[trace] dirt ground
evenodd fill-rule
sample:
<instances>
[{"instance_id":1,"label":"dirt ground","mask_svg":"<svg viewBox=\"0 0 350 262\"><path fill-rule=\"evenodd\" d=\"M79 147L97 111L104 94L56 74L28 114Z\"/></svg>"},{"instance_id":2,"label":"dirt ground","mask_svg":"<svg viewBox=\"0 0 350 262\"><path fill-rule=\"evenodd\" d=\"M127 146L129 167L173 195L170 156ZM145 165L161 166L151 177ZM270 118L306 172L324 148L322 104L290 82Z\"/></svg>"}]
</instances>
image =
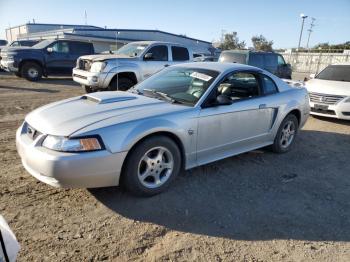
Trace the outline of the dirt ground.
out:
<instances>
[{"instance_id":1,"label":"dirt ground","mask_svg":"<svg viewBox=\"0 0 350 262\"><path fill-rule=\"evenodd\" d=\"M260 150L233 157L182 173L166 193L150 198L136 198L119 188L85 189L70 190L53 188L34 179L23 169L15 147L15 132L27 113L41 105L64 98L82 94L81 89L70 80L62 78L50 78L37 83L32 83L0 72L0 212L9 223L21 245L19 261L191 261L350 261L350 122L311 117L299 135L293 150L286 154L278 155L265 150Z\"/></svg>"}]
</instances>

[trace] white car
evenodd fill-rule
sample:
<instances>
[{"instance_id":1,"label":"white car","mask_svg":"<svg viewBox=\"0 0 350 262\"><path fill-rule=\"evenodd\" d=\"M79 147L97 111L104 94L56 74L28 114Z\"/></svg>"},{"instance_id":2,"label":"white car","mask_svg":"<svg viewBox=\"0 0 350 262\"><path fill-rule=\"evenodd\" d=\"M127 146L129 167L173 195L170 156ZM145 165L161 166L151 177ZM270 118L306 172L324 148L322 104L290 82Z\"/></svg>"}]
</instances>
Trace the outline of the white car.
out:
<instances>
[{"instance_id":1,"label":"white car","mask_svg":"<svg viewBox=\"0 0 350 262\"><path fill-rule=\"evenodd\" d=\"M305 85L309 93L310 100L311 114L316 115L341 119L350 120L350 63L345 63L343 64L336 64L328 66L317 75L309 75L312 79L306 82Z\"/></svg>"}]
</instances>

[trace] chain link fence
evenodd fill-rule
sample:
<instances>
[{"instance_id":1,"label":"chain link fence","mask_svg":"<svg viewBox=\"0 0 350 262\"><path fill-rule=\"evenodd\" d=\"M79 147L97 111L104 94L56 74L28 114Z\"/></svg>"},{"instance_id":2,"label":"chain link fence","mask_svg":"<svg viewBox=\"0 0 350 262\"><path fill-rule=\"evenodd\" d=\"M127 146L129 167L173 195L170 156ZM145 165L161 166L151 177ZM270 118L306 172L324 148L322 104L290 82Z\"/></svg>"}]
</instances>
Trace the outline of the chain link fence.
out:
<instances>
[{"instance_id":1,"label":"chain link fence","mask_svg":"<svg viewBox=\"0 0 350 262\"><path fill-rule=\"evenodd\" d=\"M293 52L291 53L280 53L285 58L286 62L291 64L293 72L302 73L309 73L309 74L313 73L317 74L327 66L331 64L338 63L350 62L350 53L335 53L313 52L306 52L308 53L300 52Z\"/></svg>"}]
</instances>

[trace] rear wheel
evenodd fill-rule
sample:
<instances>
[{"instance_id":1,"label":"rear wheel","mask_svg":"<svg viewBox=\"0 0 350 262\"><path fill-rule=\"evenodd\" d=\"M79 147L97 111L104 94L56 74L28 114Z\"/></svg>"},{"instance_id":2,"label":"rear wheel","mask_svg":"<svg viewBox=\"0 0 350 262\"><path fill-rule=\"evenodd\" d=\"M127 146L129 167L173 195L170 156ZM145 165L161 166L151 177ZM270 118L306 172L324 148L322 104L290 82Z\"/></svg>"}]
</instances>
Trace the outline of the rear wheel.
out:
<instances>
[{"instance_id":1,"label":"rear wheel","mask_svg":"<svg viewBox=\"0 0 350 262\"><path fill-rule=\"evenodd\" d=\"M43 71L41 66L36 63L31 62L27 62L22 66L21 75L25 78L30 81L37 81L41 79L42 77Z\"/></svg>"},{"instance_id":2,"label":"rear wheel","mask_svg":"<svg viewBox=\"0 0 350 262\"><path fill-rule=\"evenodd\" d=\"M298 128L298 121L295 115L291 114L289 114L282 122L278 130L277 134L275 138L274 143L271 147L273 152L280 153L284 153L289 151L294 143L295 138L297 134Z\"/></svg>"},{"instance_id":3,"label":"rear wheel","mask_svg":"<svg viewBox=\"0 0 350 262\"><path fill-rule=\"evenodd\" d=\"M87 93L91 93L95 91L92 87L88 86L82 85L83 92L84 91Z\"/></svg>"},{"instance_id":4,"label":"rear wheel","mask_svg":"<svg viewBox=\"0 0 350 262\"><path fill-rule=\"evenodd\" d=\"M131 152L126 161L123 173L122 181L126 188L133 194L141 196L151 196L163 192L175 178L179 173L181 166L181 155L178 147L174 141L167 137L163 136L155 136L145 140L136 146Z\"/></svg>"},{"instance_id":5,"label":"rear wheel","mask_svg":"<svg viewBox=\"0 0 350 262\"><path fill-rule=\"evenodd\" d=\"M113 91L117 91L117 90L121 91L125 91L132 87L134 84L132 80L126 77L119 77L121 78L115 77L111 82L108 88L108 90Z\"/></svg>"}]
</instances>

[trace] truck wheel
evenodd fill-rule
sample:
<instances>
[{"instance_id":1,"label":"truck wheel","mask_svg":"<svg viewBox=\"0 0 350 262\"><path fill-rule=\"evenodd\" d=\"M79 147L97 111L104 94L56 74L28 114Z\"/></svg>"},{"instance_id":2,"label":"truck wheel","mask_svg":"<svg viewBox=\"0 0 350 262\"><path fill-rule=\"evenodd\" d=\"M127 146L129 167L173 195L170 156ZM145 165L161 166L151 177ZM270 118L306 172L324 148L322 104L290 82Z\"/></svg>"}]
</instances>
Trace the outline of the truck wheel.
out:
<instances>
[{"instance_id":1,"label":"truck wheel","mask_svg":"<svg viewBox=\"0 0 350 262\"><path fill-rule=\"evenodd\" d=\"M83 92L84 90L86 93L90 93L94 92L94 89L92 87L84 85L82 85Z\"/></svg>"},{"instance_id":2,"label":"truck wheel","mask_svg":"<svg viewBox=\"0 0 350 262\"><path fill-rule=\"evenodd\" d=\"M42 77L43 71L41 66L36 63L31 62L27 62L22 66L21 75L25 78L30 81L37 81L41 79Z\"/></svg>"},{"instance_id":3,"label":"truck wheel","mask_svg":"<svg viewBox=\"0 0 350 262\"><path fill-rule=\"evenodd\" d=\"M274 142L271 146L272 151L276 153L283 153L288 152L291 148L295 140L296 134L297 136L298 126L298 121L295 115L291 114L288 114L282 122L277 132Z\"/></svg>"},{"instance_id":4,"label":"truck wheel","mask_svg":"<svg viewBox=\"0 0 350 262\"><path fill-rule=\"evenodd\" d=\"M19 72L15 72L14 75L20 78L22 77L21 73Z\"/></svg>"},{"instance_id":5,"label":"truck wheel","mask_svg":"<svg viewBox=\"0 0 350 262\"><path fill-rule=\"evenodd\" d=\"M123 171L122 178L122 183L128 190L130 192L136 195L143 196L151 196L163 192L172 182L181 170L181 154L179 149L175 142L166 136L154 136L143 141L134 148L132 150L126 161Z\"/></svg>"},{"instance_id":6,"label":"truck wheel","mask_svg":"<svg viewBox=\"0 0 350 262\"><path fill-rule=\"evenodd\" d=\"M108 90L113 91L117 91L117 90L121 91L125 91L132 87L134 84L132 80L126 77L122 77L118 78L114 78L111 82L108 88Z\"/></svg>"}]
</instances>

